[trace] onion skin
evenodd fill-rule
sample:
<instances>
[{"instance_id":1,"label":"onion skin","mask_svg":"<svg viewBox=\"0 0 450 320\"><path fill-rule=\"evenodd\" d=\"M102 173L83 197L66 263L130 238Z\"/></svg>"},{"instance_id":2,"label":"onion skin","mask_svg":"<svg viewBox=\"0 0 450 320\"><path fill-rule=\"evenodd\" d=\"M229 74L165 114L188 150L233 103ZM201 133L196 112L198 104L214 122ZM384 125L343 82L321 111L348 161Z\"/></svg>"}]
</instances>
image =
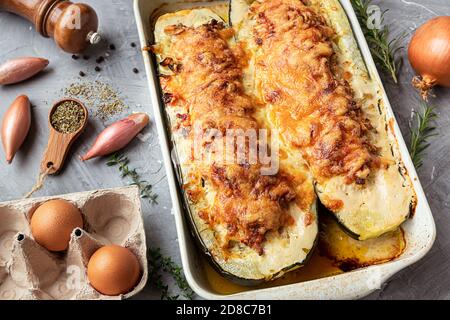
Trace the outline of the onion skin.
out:
<instances>
[{"instance_id":1,"label":"onion skin","mask_svg":"<svg viewBox=\"0 0 450 320\"><path fill-rule=\"evenodd\" d=\"M418 28L411 40L408 50L408 55L410 63L413 68L420 76L413 79L413 85L421 91L422 96L426 101L430 89L437 84L446 87L450 87L450 16L440 16L430 20Z\"/></svg>"},{"instance_id":2,"label":"onion skin","mask_svg":"<svg viewBox=\"0 0 450 320\"><path fill-rule=\"evenodd\" d=\"M15 100L6 112L3 119L1 131L1 137L7 163L10 164L19 148L23 143L29 131L31 124L31 107L30 102L27 96L21 95Z\"/></svg>"},{"instance_id":3,"label":"onion skin","mask_svg":"<svg viewBox=\"0 0 450 320\"><path fill-rule=\"evenodd\" d=\"M100 133L91 149L83 156L81 158L82 162L93 158L110 154L123 148L146 126L149 122L149 118L147 114L143 113L135 113L124 119L118 121L112 124Z\"/></svg>"},{"instance_id":4,"label":"onion skin","mask_svg":"<svg viewBox=\"0 0 450 320\"><path fill-rule=\"evenodd\" d=\"M28 79L40 72L48 66L49 62L48 60L43 58L29 57L25 57L23 58L19 58L7 61L7 62L0 66L0 85L6 85L18 83Z\"/></svg>"}]
</instances>

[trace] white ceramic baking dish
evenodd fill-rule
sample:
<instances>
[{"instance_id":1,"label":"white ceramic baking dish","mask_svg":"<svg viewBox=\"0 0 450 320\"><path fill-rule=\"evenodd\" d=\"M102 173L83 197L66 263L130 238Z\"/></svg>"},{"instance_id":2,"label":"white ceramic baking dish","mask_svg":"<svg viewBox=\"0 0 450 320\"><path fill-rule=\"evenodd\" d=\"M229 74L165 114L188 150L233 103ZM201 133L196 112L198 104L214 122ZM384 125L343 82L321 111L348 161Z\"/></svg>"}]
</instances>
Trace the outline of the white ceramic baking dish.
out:
<instances>
[{"instance_id":1,"label":"white ceramic baking dish","mask_svg":"<svg viewBox=\"0 0 450 320\"><path fill-rule=\"evenodd\" d=\"M163 104L160 98L159 86L153 59L148 51L142 51L145 65L157 129L158 132L174 210L183 267L187 280L194 291L203 298L210 299L351 299L363 297L377 289L394 274L422 258L431 248L435 238L435 224L428 203L418 178L399 128L384 90L382 90L388 117L393 119L395 132L403 160L413 182L418 199L417 209L414 218L404 223L403 227L406 235L407 247L405 252L399 257L391 262L359 269L338 275L294 284L264 289L257 289L229 295L223 295L213 291L209 285L197 254L194 243L191 238L183 213L183 202L176 176L176 170L171 159L171 151L170 136L166 127L166 118ZM153 35L152 29L154 21L160 14L184 8L216 4L220 1L198 2L194 1L166 0L134 0L135 15L142 48L152 43ZM367 44L349 0L340 0L342 5L346 12L371 76L381 84L381 80L374 63Z\"/></svg>"}]
</instances>

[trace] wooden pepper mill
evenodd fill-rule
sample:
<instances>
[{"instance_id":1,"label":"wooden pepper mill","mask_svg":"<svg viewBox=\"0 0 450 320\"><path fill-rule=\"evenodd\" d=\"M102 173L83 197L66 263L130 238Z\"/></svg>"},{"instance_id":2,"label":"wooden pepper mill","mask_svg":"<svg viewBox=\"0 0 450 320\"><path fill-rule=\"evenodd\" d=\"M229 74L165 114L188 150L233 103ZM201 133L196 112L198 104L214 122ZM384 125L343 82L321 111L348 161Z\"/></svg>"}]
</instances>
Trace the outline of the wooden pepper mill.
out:
<instances>
[{"instance_id":1,"label":"wooden pepper mill","mask_svg":"<svg viewBox=\"0 0 450 320\"><path fill-rule=\"evenodd\" d=\"M91 44L95 44L100 41L100 37L97 32L98 28L98 18L96 13L93 8L86 4L72 2L64 0L0 0L0 10L7 11L21 16L32 22L35 26L37 31L44 37L52 37L60 48L69 53L80 53Z\"/></svg>"}]
</instances>

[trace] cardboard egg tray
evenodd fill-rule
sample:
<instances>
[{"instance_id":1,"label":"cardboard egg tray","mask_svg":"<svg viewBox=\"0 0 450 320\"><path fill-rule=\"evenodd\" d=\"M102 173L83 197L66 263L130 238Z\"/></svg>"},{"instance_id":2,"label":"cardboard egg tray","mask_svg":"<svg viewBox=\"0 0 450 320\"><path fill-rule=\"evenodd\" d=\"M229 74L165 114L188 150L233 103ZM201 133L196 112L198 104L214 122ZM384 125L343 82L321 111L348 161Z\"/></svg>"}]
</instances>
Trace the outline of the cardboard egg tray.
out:
<instances>
[{"instance_id":1,"label":"cardboard egg tray","mask_svg":"<svg viewBox=\"0 0 450 320\"><path fill-rule=\"evenodd\" d=\"M91 191L50 197L20 200L0 203L0 300L23 299L29 300L54 299L87 299L91 300L122 299L131 297L140 291L145 285L148 275L146 252L146 242L138 187L129 187ZM100 247L109 244L116 244L129 248L137 257L141 266L141 280L131 292L118 296L106 296L96 291L89 283L87 276L87 264L92 254ZM50 252L35 242L31 233L30 220L34 212L39 205L51 199L63 199L69 201L79 208L83 216L84 224L84 229L77 228L72 232L68 250L60 253Z\"/></svg>"}]
</instances>

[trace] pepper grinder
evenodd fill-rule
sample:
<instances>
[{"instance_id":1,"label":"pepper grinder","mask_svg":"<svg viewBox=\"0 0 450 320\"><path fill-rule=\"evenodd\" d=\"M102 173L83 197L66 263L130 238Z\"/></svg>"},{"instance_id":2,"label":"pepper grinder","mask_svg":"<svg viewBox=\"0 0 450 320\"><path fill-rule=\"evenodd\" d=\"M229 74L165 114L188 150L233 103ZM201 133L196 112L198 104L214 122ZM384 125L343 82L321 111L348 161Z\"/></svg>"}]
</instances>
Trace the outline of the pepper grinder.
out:
<instances>
[{"instance_id":1,"label":"pepper grinder","mask_svg":"<svg viewBox=\"0 0 450 320\"><path fill-rule=\"evenodd\" d=\"M96 44L101 40L100 36L97 32L98 28L98 18L96 13L93 8L86 4L80 3L75 3L65 0L0 0L0 11L7 11L16 14L25 18L34 24L38 32L45 37L52 37L58 46L63 50L69 53L80 53L86 49L90 44Z\"/></svg>"}]
</instances>

